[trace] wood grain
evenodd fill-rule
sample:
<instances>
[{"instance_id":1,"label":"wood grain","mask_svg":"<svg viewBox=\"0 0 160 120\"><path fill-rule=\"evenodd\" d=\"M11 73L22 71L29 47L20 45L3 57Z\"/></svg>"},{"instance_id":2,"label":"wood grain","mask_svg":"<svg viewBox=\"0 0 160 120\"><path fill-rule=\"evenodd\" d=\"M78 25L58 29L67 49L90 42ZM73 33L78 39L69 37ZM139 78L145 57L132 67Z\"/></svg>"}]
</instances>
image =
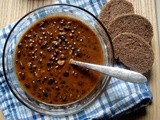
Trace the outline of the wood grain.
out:
<instances>
[{"instance_id":1,"label":"wood grain","mask_svg":"<svg viewBox=\"0 0 160 120\"><path fill-rule=\"evenodd\" d=\"M160 82L159 78L160 70L160 42L158 38L158 30L157 25L155 0L127 0L133 3L135 10L136 13L141 15L147 18L151 22L153 26L154 36L152 42L152 46L154 53L155 60L151 71L150 74L149 82L151 90L153 94L153 100L151 104L148 107L144 108L141 109L135 112L115 119L126 120L160 120L160 96L159 98L160 92ZM34 9L48 4L52 4L55 0L0 0L0 29L13 22L20 18L28 12ZM3 120L3 116L1 112L0 113L0 120Z\"/></svg>"}]
</instances>

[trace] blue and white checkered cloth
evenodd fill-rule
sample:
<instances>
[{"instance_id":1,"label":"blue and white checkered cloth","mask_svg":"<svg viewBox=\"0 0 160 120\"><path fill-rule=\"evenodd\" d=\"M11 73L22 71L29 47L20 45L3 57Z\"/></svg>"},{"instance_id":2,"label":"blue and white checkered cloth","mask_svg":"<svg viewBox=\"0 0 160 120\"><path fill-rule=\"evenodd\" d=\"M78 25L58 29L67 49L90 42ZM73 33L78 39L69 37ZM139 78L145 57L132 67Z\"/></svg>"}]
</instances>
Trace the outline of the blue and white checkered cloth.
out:
<instances>
[{"instance_id":1,"label":"blue and white checkered cloth","mask_svg":"<svg viewBox=\"0 0 160 120\"><path fill-rule=\"evenodd\" d=\"M84 110L76 114L67 116L65 117L58 117L43 115L38 113L31 110L26 107L15 98L9 89L3 75L2 66L2 57L3 47L7 37L14 24L11 24L4 28L4 29L0 30L0 108L3 112L4 116L6 120L51 120L55 119L59 120L63 119L66 120L74 119L78 120L79 119L83 120L97 118L103 118L107 119L112 118L116 116L131 112L135 110L148 105L152 98L152 95L149 88L148 84L137 84L127 83L117 79L113 78L111 80L108 87L107 88L100 97ZM58 1L58 3L66 3L76 5L86 9L93 13L96 17L102 7L106 2L106 0L60 0L62 1Z\"/></svg>"}]
</instances>

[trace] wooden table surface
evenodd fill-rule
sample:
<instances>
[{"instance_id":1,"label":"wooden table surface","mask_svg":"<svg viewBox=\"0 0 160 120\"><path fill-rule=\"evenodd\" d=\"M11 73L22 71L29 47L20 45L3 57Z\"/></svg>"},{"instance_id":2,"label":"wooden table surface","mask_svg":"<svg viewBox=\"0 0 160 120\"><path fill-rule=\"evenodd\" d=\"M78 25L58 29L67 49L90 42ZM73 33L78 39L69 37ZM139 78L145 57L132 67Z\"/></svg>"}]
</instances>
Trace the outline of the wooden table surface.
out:
<instances>
[{"instance_id":1,"label":"wooden table surface","mask_svg":"<svg viewBox=\"0 0 160 120\"><path fill-rule=\"evenodd\" d=\"M151 71L150 78L149 82L151 90L153 94L153 100L151 104L147 107L139 110L135 112L121 117L116 119L125 120L160 120L160 59L160 41L158 37L157 19L156 10L156 3L155 5L156 0L127 0L133 3L135 10L136 13L142 15L147 18L149 19L153 26L154 34L154 36L152 42L152 47L154 51L155 56L155 60ZM28 12L38 7L53 3L53 2L57 0L0 0L0 29L20 18ZM3 120L3 116L1 111L0 114L0 120Z\"/></svg>"}]
</instances>

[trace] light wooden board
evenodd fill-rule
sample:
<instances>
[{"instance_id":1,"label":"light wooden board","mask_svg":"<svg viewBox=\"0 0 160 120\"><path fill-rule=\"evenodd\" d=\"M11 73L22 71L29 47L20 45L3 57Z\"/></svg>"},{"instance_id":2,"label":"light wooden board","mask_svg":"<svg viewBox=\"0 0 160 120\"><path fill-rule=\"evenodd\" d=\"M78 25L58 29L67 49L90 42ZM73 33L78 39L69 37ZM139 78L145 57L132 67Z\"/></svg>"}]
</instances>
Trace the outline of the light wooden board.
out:
<instances>
[{"instance_id":1,"label":"light wooden board","mask_svg":"<svg viewBox=\"0 0 160 120\"><path fill-rule=\"evenodd\" d=\"M151 71L150 78L149 82L151 90L153 94L153 100L151 104L146 109L142 109L128 115L123 116L120 118L118 119L125 120L160 120L160 74L160 42L158 39L157 21L156 12L155 7L156 9L155 0L127 0L133 3L135 10L136 13L142 15L147 18L149 19L153 26L154 30L154 36L152 42L152 47L154 51L155 57L154 55L155 59L152 70ZM53 3L53 2L57 0L0 0L0 29L20 18L28 12L32 10L41 6ZM0 113L0 120L3 120L3 116L1 112Z\"/></svg>"}]
</instances>

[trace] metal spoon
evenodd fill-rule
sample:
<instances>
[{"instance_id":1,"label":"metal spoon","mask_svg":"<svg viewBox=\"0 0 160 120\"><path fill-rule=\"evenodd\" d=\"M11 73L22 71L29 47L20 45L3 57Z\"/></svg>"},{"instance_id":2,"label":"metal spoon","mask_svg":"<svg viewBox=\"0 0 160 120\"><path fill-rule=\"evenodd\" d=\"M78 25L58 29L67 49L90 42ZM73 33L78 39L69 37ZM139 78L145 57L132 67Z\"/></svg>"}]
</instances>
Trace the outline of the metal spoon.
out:
<instances>
[{"instance_id":1,"label":"metal spoon","mask_svg":"<svg viewBox=\"0 0 160 120\"><path fill-rule=\"evenodd\" d=\"M121 68L112 67L100 65L88 63L78 61L71 59L70 59L69 63L75 65L88 68L89 69L91 69L102 73L105 74L109 75L109 76L117 78L128 82L137 83L143 83L147 82L147 78L143 75L139 73L134 71L128 70Z\"/></svg>"}]
</instances>

